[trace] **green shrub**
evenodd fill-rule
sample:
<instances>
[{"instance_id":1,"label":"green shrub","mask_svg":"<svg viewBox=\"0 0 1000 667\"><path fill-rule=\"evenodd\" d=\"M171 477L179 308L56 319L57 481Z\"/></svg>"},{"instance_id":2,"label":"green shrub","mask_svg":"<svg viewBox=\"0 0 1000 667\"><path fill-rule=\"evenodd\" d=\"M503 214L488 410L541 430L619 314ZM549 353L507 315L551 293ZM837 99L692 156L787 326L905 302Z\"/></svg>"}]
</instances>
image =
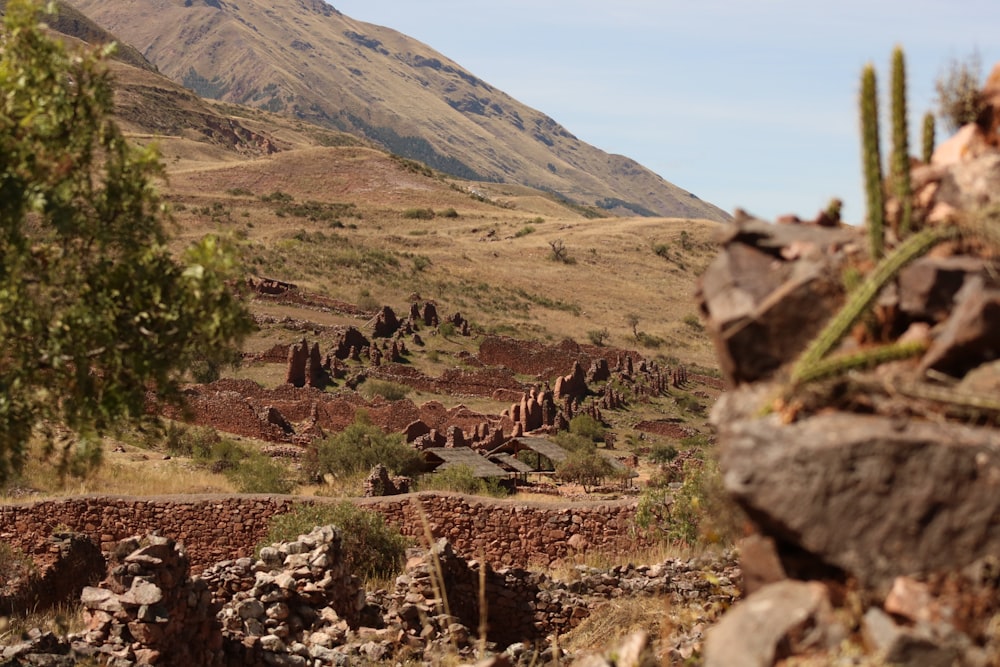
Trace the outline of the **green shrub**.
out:
<instances>
[{"instance_id":1,"label":"green shrub","mask_svg":"<svg viewBox=\"0 0 1000 667\"><path fill-rule=\"evenodd\" d=\"M605 426L589 415L585 414L578 414L571 419L569 426L570 433L587 438L594 442L604 442L605 436L607 430Z\"/></svg>"},{"instance_id":2,"label":"green shrub","mask_svg":"<svg viewBox=\"0 0 1000 667\"><path fill-rule=\"evenodd\" d=\"M415 255L412 257L413 267L415 272L421 272L431 266L432 262L429 257L422 255Z\"/></svg>"},{"instance_id":3,"label":"green shrub","mask_svg":"<svg viewBox=\"0 0 1000 667\"><path fill-rule=\"evenodd\" d=\"M284 203L290 202L295 199L292 195L285 193L280 190L276 190L267 195L261 195L260 197L261 201L269 202Z\"/></svg>"},{"instance_id":4,"label":"green shrub","mask_svg":"<svg viewBox=\"0 0 1000 667\"><path fill-rule=\"evenodd\" d=\"M445 338L450 338L456 334L456 327L452 322L448 321L444 321L439 324L438 329L439 333Z\"/></svg>"},{"instance_id":5,"label":"green shrub","mask_svg":"<svg viewBox=\"0 0 1000 667\"><path fill-rule=\"evenodd\" d=\"M245 188L239 187L234 188L226 189L226 193L232 196L253 196L253 192Z\"/></svg>"},{"instance_id":6,"label":"green shrub","mask_svg":"<svg viewBox=\"0 0 1000 667\"><path fill-rule=\"evenodd\" d=\"M658 256L665 259L669 259L669 244L662 243L654 245L654 253Z\"/></svg>"},{"instance_id":7,"label":"green shrub","mask_svg":"<svg viewBox=\"0 0 1000 667\"><path fill-rule=\"evenodd\" d=\"M532 225L526 225L515 233L514 236L516 238L520 238L532 233L536 230Z\"/></svg>"},{"instance_id":8,"label":"green shrub","mask_svg":"<svg viewBox=\"0 0 1000 667\"><path fill-rule=\"evenodd\" d=\"M459 216L458 212L453 208L449 208L445 210L439 215L446 218L458 218Z\"/></svg>"},{"instance_id":9,"label":"green shrub","mask_svg":"<svg viewBox=\"0 0 1000 667\"><path fill-rule=\"evenodd\" d=\"M219 435L210 427L190 426L174 422L167 422L163 428L162 437L162 443L168 453L174 456L199 457L207 457L214 447L220 440Z\"/></svg>"},{"instance_id":10,"label":"green shrub","mask_svg":"<svg viewBox=\"0 0 1000 667\"><path fill-rule=\"evenodd\" d=\"M387 580L400 573L409 541L394 527L386 525L382 516L372 511L362 509L347 501L335 504L298 505L290 512L272 517L268 531L254 553L259 554L261 547L277 542L290 541L310 532L317 526L333 525L340 529L344 556L351 571L367 580L372 579Z\"/></svg>"},{"instance_id":11,"label":"green shrub","mask_svg":"<svg viewBox=\"0 0 1000 667\"><path fill-rule=\"evenodd\" d=\"M362 395L369 399L379 396L389 401L396 401L404 399L412 390L410 387L392 382L373 379L369 379L360 386L359 390Z\"/></svg>"},{"instance_id":12,"label":"green shrub","mask_svg":"<svg viewBox=\"0 0 1000 667\"><path fill-rule=\"evenodd\" d=\"M668 463L676 458L679 452L673 445L658 443L652 447L649 457L652 462L660 464Z\"/></svg>"},{"instance_id":13,"label":"green shrub","mask_svg":"<svg viewBox=\"0 0 1000 667\"><path fill-rule=\"evenodd\" d=\"M420 453L404 443L401 434L387 434L372 424L366 412L358 411L352 424L343 431L318 443L317 462L319 474L349 474L369 471L375 464L382 463L393 475L415 475L423 470L423 462Z\"/></svg>"},{"instance_id":14,"label":"green shrub","mask_svg":"<svg viewBox=\"0 0 1000 667\"><path fill-rule=\"evenodd\" d=\"M244 456L238 459L233 467L227 468L225 472L226 477L231 481L240 493L285 494L291 493L295 485L288 477L288 472L283 466L264 454L257 452L250 453L244 452Z\"/></svg>"},{"instance_id":15,"label":"green shrub","mask_svg":"<svg viewBox=\"0 0 1000 667\"><path fill-rule=\"evenodd\" d=\"M437 490L452 491L472 495L480 495L496 497L503 497L509 494L501 484L500 480L492 478L486 479L475 477L473 468L466 465L456 465L449 468L421 476L418 483L418 490Z\"/></svg>"},{"instance_id":16,"label":"green shrub","mask_svg":"<svg viewBox=\"0 0 1000 667\"><path fill-rule=\"evenodd\" d=\"M551 441L570 452L581 452L588 453L593 452L596 448L593 440L589 437L570 432L561 432L551 437Z\"/></svg>"},{"instance_id":17,"label":"green shrub","mask_svg":"<svg viewBox=\"0 0 1000 667\"><path fill-rule=\"evenodd\" d=\"M429 220L435 217L434 211L430 208L410 208L403 211L402 217L406 219L414 219Z\"/></svg>"}]
</instances>

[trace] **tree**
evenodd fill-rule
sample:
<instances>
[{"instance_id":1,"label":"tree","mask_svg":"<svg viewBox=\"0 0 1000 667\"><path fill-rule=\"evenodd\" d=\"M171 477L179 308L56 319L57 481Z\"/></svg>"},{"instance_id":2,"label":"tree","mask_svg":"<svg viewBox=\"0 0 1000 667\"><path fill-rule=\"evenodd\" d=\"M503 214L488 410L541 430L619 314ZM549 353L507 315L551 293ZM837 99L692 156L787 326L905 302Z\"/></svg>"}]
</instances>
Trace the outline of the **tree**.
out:
<instances>
[{"instance_id":1,"label":"tree","mask_svg":"<svg viewBox=\"0 0 1000 667\"><path fill-rule=\"evenodd\" d=\"M179 263L167 249L166 213L152 185L163 171L156 151L131 147L110 117L113 108L110 76L102 63L111 48L70 54L62 43L47 36L39 24L41 13L35 0L9 0L0 41L0 257L0 483L22 468L31 436L43 436L47 454L56 454L60 474L99 461L98 436L118 420L143 417L148 387L166 399L179 399L182 375L192 362L222 362L251 325L245 310L225 282L237 269L225 243L210 237L190 248Z\"/></svg>"},{"instance_id":2,"label":"tree","mask_svg":"<svg viewBox=\"0 0 1000 667\"><path fill-rule=\"evenodd\" d=\"M573 452L563 461L556 466L556 476L560 479L581 484L588 493L590 489L603 483L604 479L615 475L615 469L607 459L595 451L590 453L578 452Z\"/></svg>"},{"instance_id":3,"label":"tree","mask_svg":"<svg viewBox=\"0 0 1000 667\"><path fill-rule=\"evenodd\" d=\"M412 476L423 471L423 460L419 452L405 443L401 434L386 434L377 426L372 423L366 411L358 410L353 421L345 430L322 441L318 445L317 457L320 476L327 473L338 474L354 474L368 471L376 464L382 463L391 474Z\"/></svg>"}]
</instances>

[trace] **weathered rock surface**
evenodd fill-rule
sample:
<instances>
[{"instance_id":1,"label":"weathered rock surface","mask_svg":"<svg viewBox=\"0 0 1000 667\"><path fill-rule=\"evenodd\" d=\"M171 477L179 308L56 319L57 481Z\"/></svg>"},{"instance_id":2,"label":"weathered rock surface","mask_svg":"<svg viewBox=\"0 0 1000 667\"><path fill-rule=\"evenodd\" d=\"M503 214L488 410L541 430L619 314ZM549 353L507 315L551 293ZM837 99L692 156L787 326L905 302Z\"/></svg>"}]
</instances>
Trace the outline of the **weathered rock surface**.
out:
<instances>
[{"instance_id":1,"label":"weathered rock surface","mask_svg":"<svg viewBox=\"0 0 1000 667\"><path fill-rule=\"evenodd\" d=\"M841 569L869 585L885 588L898 575L927 574L942 568L960 568L988 554L1000 553L1000 532L996 531L995 518L1000 512L1000 438L995 430L862 415L828 414L785 425L775 418L745 420L720 425L720 459L726 487L767 534L782 542L796 544L825 563Z\"/></svg>"}]
</instances>

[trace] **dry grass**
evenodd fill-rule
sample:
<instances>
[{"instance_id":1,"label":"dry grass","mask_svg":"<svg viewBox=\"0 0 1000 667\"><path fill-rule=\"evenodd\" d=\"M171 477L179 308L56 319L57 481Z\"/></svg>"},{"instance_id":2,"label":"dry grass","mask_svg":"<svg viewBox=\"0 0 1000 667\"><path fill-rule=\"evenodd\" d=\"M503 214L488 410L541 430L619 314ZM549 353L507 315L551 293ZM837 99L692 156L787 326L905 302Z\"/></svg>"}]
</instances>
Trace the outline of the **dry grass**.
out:
<instances>
[{"instance_id":1,"label":"dry grass","mask_svg":"<svg viewBox=\"0 0 1000 667\"><path fill-rule=\"evenodd\" d=\"M178 457L165 458L165 454L125 445L126 452L113 452L116 442L105 441L102 464L84 477L67 476L62 480L55 474L51 465L41 459L36 446L20 479L5 490L6 495L0 495L2 502L38 501L50 498L92 494L140 496L209 493L234 493L235 489L226 477L197 466L189 459ZM21 493L24 488L33 492L26 496Z\"/></svg>"},{"instance_id":2,"label":"dry grass","mask_svg":"<svg viewBox=\"0 0 1000 667\"><path fill-rule=\"evenodd\" d=\"M62 604L42 612L31 611L9 617L0 617L0 645L5 646L17 643L24 638L29 630L38 629L51 632L58 636L64 636L84 630L83 611L81 604Z\"/></svg>"}]
</instances>

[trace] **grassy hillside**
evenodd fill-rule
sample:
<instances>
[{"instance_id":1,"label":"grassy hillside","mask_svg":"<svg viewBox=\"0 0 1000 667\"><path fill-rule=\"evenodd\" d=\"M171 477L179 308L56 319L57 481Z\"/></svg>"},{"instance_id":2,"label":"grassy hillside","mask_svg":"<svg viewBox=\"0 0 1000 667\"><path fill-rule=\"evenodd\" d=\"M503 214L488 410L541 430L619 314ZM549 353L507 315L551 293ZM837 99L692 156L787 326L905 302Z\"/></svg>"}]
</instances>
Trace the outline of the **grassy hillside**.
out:
<instances>
[{"instance_id":1,"label":"grassy hillside","mask_svg":"<svg viewBox=\"0 0 1000 667\"><path fill-rule=\"evenodd\" d=\"M583 205L602 207L613 215L645 214L727 220L725 212L672 184L627 157L608 154L578 139L553 119L522 104L424 44L395 31L350 19L320 0L242 0L238 3L173 0L138 0L111 3L100 0L79 0L74 4L106 28L137 47L161 72L202 96L266 110L363 137L395 153L417 159L437 169L465 178L528 185Z\"/></svg>"}]
</instances>

